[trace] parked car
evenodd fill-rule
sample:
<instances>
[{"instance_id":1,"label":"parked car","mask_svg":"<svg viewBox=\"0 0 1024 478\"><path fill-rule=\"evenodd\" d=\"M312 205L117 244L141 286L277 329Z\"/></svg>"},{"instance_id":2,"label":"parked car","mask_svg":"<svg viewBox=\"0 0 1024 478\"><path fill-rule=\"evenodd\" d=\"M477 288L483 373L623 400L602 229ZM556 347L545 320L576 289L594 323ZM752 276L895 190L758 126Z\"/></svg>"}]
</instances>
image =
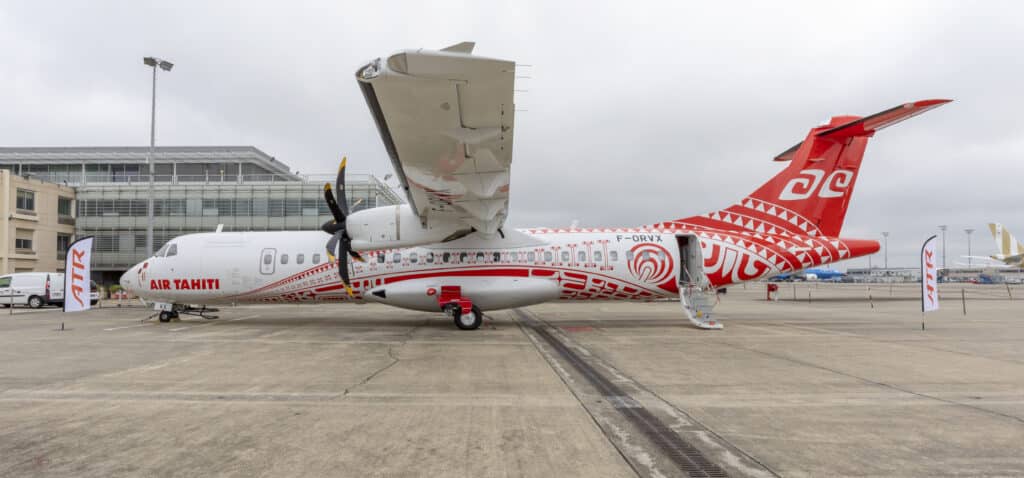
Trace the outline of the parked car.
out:
<instances>
[{"instance_id":1,"label":"parked car","mask_svg":"<svg viewBox=\"0 0 1024 478\"><path fill-rule=\"evenodd\" d=\"M0 306L7 307L14 305L25 305L32 308L39 308L45 305L52 305L63 306L64 296L64 274L55 272L33 272L31 273L16 273L0 276ZM98 287L95 282L91 280L90 295L91 306L97 304L99 299Z\"/></svg>"}]
</instances>

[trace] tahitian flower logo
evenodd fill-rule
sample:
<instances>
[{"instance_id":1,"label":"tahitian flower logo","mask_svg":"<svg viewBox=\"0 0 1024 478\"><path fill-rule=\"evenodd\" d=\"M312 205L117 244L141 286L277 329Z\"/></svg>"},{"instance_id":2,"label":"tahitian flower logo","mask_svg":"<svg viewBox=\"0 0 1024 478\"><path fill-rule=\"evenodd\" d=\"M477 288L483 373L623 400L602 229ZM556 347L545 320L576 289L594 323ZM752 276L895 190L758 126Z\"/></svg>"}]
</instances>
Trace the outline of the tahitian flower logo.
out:
<instances>
[{"instance_id":1,"label":"tahitian flower logo","mask_svg":"<svg viewBox=\"0 0 1024 478\"><path fill-rule=\"evenodd\" d=\"M667 249L659 245L651 243L636 244L631 250L628 265L630 273L642 282L654 285L661 285L670 279L674 272L674 259Z\"/></svg>"}]
</instances>

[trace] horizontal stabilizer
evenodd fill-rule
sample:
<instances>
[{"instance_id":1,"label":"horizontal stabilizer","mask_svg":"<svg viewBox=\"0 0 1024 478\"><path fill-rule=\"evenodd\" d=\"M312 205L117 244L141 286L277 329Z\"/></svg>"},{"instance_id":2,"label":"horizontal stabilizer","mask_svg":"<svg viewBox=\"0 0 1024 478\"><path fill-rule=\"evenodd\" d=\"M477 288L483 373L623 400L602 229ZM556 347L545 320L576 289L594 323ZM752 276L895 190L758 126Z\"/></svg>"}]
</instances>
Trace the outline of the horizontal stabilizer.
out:
<instances>
[{"instance_id":1,"label":"horizontal stabilizer","mask_svg":"<svg viewBox=\"0 0 1024 478\"><path fill-rule=\"evenodd\" d=\"M877 131L952 101L947 99L933 99L908 103L865 117L820 132L815 136L835 139L858 136L869 136Z\"/></svg>"},{"instance_id":2,"label":"horizontal stabilizer","mask_svg":"<svg viewBox=\"0 0 1024 478\"><path fill-rule=\"evenodd\" d=\"M829 128L815 133L814 137L836 140L859 136L870 137L877 131L952 101L947 99L932 99L908 103L868 116L860 118L856 117L833 117ZM804 143L800 142L775 157L773 161L791 161ZM838 124L834 124L844 119L849 120Z\"/></svg>"}]
</instances>

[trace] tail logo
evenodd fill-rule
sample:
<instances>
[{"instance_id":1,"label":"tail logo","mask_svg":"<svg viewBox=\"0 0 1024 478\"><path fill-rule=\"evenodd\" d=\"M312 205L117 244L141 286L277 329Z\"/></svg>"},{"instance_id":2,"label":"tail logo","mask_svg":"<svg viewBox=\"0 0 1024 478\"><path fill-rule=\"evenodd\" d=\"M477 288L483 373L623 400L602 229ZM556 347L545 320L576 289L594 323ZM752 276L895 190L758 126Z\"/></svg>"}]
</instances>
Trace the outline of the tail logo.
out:
<instances>
[{"instance_id":1,"label":"tail logo","mask_svg":"<svg viewBox=\"0 0 1024 478\"><path fill-rule=\"evenodd\" d=\"M808 199L816 193L819 198L829 198L842 197L848 187L853 183L853 172L846 170L835 170L822 182L826 171L817 169L802 170L799 176L792 179L788 182L779 196L778 200L792 201Z\"/></svg>"}]
</instances>

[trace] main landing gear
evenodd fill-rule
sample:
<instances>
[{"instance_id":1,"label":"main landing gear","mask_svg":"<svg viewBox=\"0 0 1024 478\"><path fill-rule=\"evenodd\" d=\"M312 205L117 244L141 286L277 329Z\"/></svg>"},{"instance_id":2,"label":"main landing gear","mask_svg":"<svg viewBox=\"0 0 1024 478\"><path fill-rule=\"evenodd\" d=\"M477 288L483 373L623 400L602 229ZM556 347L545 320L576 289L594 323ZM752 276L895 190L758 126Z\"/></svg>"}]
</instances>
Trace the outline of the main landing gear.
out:
<instances>
[{"instance_id":1,"label":"main landing gear","mask_svg":"<svg viewBox=\"0 0 1024 478\"><path fill-rule=\"evenodd\" d=\"M442 286L438 299L438 304L443 312L452 319L457 328L464 330L475 330L481 326L483 319L483 314L480 308L472 303L470 299L462 296L460 286Z\"/></svg>"},{"instance_id":2,"label":"main landing gear","mask_svg":"<svg viewBox=\"0 0 1024 478\"><path fill-rule=\"evenodd\" d=\"M455 326L462 330L475 330L481 326L483 318L483 313L476 304L471 306L469 312L463 312L463 308L457 304L450 304L445 307L444 311L446 315L453 319Z\"/></svg>"}]
</instances>

